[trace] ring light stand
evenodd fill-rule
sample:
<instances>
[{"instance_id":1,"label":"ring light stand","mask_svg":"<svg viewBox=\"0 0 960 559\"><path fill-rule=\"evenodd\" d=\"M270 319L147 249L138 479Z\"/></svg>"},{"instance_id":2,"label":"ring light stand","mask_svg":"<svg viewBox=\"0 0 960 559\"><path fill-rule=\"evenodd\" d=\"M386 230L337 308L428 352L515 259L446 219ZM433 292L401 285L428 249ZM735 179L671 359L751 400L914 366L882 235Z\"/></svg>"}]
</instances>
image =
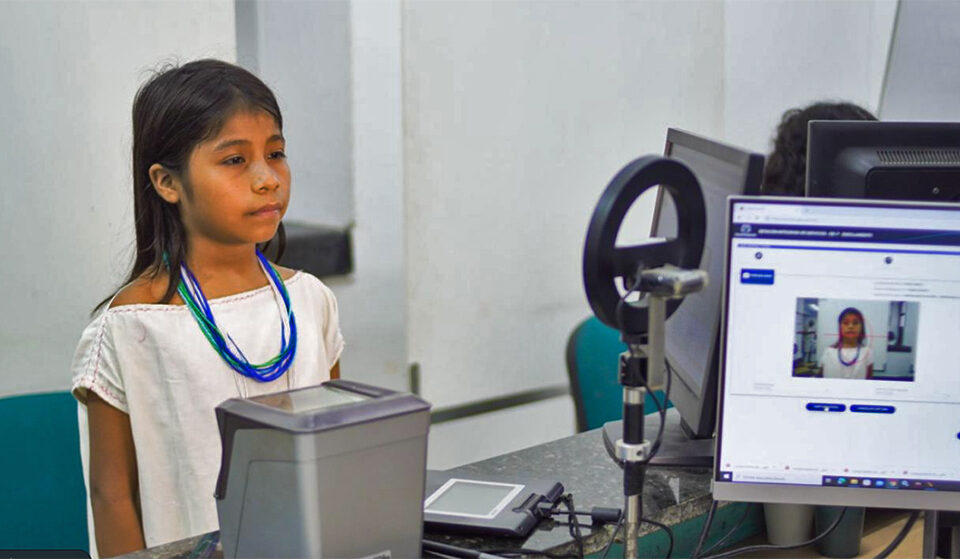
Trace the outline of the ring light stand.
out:
<instances>
[{"instance_id":1,"label":"ring light stand","mask_svg":"<svg viewBox=\"0 0 960 559\"><path fill-rule=\"evenodd\" d=\"M594 313L604 323L619 330L630 350L620 355L619 378L623 388L623 438L616 441L617 458L623 462L624 476L625 516L624 521L625 557L637 558L637 536L642 510L641 496L644 475L652 444L644 439L644 412L645 386L654 387L662 381L664 362L664 322L676 309L684 295L698 291L706 284L706 273L698 270L705 236L705 206L699 183L693 173L682 162L657 156L644 156L630 163L617 174L602 194L588 227L583 260L583 274L587 298ZM677 237L666 241L618 248L614 243L628 209L644 191L659 185L673 196L677 212ZM623 302L615 281L621 277L624 287L649 295L648 308Z\"/></svg>"}]
</instances>

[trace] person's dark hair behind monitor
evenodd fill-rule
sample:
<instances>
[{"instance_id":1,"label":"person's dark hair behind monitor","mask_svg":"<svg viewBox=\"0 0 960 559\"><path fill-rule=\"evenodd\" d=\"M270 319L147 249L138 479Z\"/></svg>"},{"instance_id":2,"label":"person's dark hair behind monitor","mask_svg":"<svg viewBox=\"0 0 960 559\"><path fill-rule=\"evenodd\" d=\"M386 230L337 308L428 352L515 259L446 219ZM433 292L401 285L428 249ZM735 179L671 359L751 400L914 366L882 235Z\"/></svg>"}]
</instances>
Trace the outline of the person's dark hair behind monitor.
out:
<instances>
[{"instance_id":1,"label":"person's dark hair behind monitor","mask_svg":"<svg viewBox=\"0 0 960 559\"><path fill-rule=\"evenodd\" d=\"M794 196L803 196L805 191L806 156L808 125L809 120L878 120L875 116L865 109L854 104L843 102L818 102L803 108L793 108L785 111L777 128L773 151L766 160L761 191L765 195Z\"/></svg>"}]
</instances>

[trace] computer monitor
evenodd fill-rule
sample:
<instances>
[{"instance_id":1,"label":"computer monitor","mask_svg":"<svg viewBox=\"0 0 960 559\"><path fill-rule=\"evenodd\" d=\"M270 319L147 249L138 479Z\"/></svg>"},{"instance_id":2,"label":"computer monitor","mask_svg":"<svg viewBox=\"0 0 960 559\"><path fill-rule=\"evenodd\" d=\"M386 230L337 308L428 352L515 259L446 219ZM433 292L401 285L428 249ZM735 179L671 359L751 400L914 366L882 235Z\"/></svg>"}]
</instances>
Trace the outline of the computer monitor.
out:
<instances>
[{"instance_id":1,"label":"computer monitor","mask_svg":"<svg viewBox=\"0 0 960 559\"><path fill-rule=\"evenodd\" d=\"M960 123L845 121L811 121L809 125L808 142L806 195L810 197L824 197L917 200L922 201L960 201Z\"/></svg>"},{"instance_id":2,"label":"computer monitor","mask_svg":"<svg viewBox=\"0 0 960 559\"><path fill-rule=\"evenodd\" d=\"M671 387L670 399L680 414L684 431L693 438L708 438L713 436L716 414L716 382L718 366L718 345L719 329L725 204L727 196L738 194L759 194L764 162L762 155L681 130L671 128L667 131L665 155L680 160L691 169L701 184L706 210L706 235L700 267L709 274L709 283L703 291L686 297L666 322L665 353L674 375ZM671 197L660 191L655 206L652 231L653 237L673 237L676 231L676 214Z\"/></svg>"},{"instance_id":3,"label":"computer monitor","mask_svg":"<svg viewBox=\"0 0 960 559\"><path fill-rule=\"evenodd\" d=\"M834 199L733 197L728 201L719 411L713 487L714 499L943 510L960 510L960 384L957 380L960 346L960 206L953 204Z\"/></svg>"}]
</instances>

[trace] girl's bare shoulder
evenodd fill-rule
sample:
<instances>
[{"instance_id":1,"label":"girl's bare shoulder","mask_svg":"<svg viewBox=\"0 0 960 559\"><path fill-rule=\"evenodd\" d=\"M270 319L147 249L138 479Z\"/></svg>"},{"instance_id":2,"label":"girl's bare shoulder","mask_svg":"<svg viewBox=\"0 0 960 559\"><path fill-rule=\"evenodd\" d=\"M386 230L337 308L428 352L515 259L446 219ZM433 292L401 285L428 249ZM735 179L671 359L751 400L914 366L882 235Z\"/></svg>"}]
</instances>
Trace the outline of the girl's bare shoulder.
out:
<instances>
[{"instance_id":1,"label":"girl's bare shoulder","mask_svg":"<svg viewBox=\"0 0 960 559\"><path fill-rule=\"evenodd\" d=\"M278 271L280 275L283 280L287 280L296 274L299 270L297 270L278 265L274 264L275 269Z\"/></svg>"},{"instance_id":2,"label":"girl's bare shoulder","mask_svg":"<svg viewBox=\"0 0 960 559\"><path fill-rule=\"evenodd\" d=\"M168 286L168 276L165 272L155 275L144 275L125 286L117 294L112 301L109 308L114 308L127 305L152 304L161 304ZM274 264L282 279L287 280L294 276L299 271ZM176 305L183 305L183 300L174 292L172 299L165 304Z\"/></svg>"},{"instance_id":3,"label":"girl's bare shoulder","mask_svg":"<svg viewBox=\"0 0 960 559\"><path fill-rule=\"evenodd\" d=\"M148 304L159 304L167 290L168 282L168 277L165 273L156 275L142 276L122 288L113 299L109 308L114 308L127 305ZM168 304L177 304L181 301L175 293L173 298Z\"/></svg>"}]
</instances>

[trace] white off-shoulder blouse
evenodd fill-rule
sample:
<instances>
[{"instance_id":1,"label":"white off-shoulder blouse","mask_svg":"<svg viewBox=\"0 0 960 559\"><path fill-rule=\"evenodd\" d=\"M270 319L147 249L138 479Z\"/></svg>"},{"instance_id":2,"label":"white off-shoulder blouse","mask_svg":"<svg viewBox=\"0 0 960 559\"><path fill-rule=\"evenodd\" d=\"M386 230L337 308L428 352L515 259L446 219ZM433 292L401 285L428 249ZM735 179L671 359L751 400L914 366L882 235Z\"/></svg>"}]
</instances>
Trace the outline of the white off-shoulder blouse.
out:
<instances>
[{"instance_id":1,"label":"white off-shoulder blouse","mask_svg":"<svg viewBox=\"0 0 960 559\"><path fill-rule=\"evenodd\" d=\"M89 495L89 438L86 403L88 391L92 391L106 402L129 415L137 461L143 530L147 547L218 530L218 519L213 495L222 453L214 408L228 398L247 397L318 384L329 379L329 371L339 359L344 345L339 326L337 301L330 289L314 276L300 271L285 281L297 325L298 343L295 357L288 371L274 382L262 383L237 374L226 364L204 336L187 307L180 305L136 304L103 309L83 333L73 361L73 394L77 397L82 461ZM208 301L220 330L230 335L252 364L265 362L279 353L282 303L273 286ZM88 502L91 555L96 555L93 524Z\"/></svg>"}]
</instances>

